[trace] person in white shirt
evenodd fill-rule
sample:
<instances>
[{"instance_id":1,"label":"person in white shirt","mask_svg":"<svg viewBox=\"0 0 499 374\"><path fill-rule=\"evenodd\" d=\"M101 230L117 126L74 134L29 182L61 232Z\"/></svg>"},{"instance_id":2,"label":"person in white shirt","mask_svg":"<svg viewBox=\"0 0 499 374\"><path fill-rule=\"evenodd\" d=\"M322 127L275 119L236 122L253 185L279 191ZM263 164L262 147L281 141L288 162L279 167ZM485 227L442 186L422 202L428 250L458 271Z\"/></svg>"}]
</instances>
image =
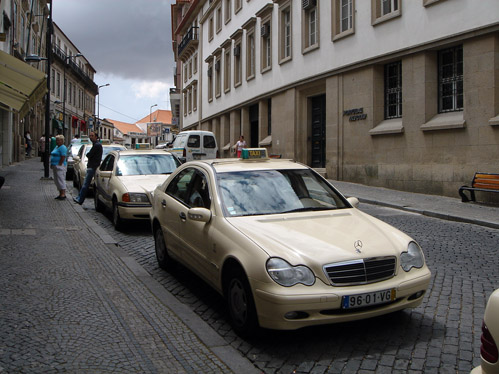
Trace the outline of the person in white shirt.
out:
<instances>
[{"instance_id":1,"label":"person in white shirt","mask_svg":"<svg viewBox=\"0 0 499 374\"><path fill-rule=\"evenodd\" d=\"M244 136L241 135L235 146L236 147L237 157L237 158L241 158L242 149L247 147L245 140L244 141Z\"/></svg>"}]
</instances>

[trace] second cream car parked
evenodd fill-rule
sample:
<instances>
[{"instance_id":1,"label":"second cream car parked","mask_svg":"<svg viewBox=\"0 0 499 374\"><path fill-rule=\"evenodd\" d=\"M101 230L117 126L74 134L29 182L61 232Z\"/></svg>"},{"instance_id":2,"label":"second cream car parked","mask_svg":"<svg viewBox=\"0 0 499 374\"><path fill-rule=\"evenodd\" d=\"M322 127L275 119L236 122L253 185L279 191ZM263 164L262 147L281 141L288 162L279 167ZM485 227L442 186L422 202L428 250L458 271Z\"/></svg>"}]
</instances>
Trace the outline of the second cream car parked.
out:
<instances>
[{"instance_id":1,"label":"second cream car parked","mask_svg":"<svg viewBox=\"0 0 499 374\"><path fill-rule=\"evenodd\" d=\"M173 171L180 165L180 161L172 154L163 150L126 150L124 151L113 151L108 154L97 170L95 176L94 202L96 211L103 211L106 207L112 211L112 220L116 229L120 230L125 220L138 219L148 219L151 204L149 196L156 186L162 184Z\"/></svg>"}]
</instances>

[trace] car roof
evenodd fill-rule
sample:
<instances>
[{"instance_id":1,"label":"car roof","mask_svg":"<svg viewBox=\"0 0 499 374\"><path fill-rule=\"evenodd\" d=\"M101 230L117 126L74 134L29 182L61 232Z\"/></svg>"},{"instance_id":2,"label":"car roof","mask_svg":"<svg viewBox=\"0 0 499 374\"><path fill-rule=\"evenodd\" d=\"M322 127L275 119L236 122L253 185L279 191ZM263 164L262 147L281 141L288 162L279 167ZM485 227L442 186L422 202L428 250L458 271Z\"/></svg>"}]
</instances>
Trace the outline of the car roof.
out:
<instances>
[{"instance_id":1,"label":"car roof","mask_svg":"<svg viewBox=\"0 0 499 374\"><path fill-rule=\"evenodd\" d=\"M150 154L162 154L173 155L169 152L164 151L166 150L160 149L139 149L131 150L128 149L124 150L120 150L112 151L118 153L121 155L131 155Z\"/></svg>"},{"instance_id":2,"label":"car roof","mask_svg":"<svg viewBox=\"0 0 499 374\"><path fill-rule=\"evenodd\" d=\"M185 165L189 164L200 163L207 164L213 167L216 172L229 172L240 171L263 170L301 169L305 170L310 168L309 167L295 161L287 159L276 159L254 160L245 160L233 158L229 158L225 159L216 159L196 161L192 161L185 164Z\"/></svg>"}]
</instances>

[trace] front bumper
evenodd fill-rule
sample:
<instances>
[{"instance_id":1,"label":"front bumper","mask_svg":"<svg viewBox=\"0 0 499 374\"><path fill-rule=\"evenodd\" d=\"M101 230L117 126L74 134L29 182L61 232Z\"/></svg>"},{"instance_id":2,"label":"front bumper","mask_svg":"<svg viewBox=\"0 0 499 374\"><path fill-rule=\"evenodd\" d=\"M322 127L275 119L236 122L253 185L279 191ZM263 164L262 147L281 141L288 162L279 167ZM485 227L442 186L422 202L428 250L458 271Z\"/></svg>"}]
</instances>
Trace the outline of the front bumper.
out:
<instances>
[{"instance_id":1,"label":"front bumper","mask_svg":"<svg viewBox=\"0 0 499 374\"><path fill-rule=\"evenodd\" d=\"M421 304L424 294L429 286L431 274L427 268L418 271L419 274L408 279L401 280L396 276L390 280L357 287L331 287L324 284L310 287L309 291L314 288L320 292L288 294L265 291L264 285L256 283L254 289L254 296L260 327L282 330L291 330L309 326L352 321L374 317L404 309L417 307ZM372 292L392 288L396 290L396 300L387 304L375 305L367 308L346 310L342 309L341 305L343 296L367 292ZM327 288L332 292L325 292Z\"/></svg>"}]
</instances>

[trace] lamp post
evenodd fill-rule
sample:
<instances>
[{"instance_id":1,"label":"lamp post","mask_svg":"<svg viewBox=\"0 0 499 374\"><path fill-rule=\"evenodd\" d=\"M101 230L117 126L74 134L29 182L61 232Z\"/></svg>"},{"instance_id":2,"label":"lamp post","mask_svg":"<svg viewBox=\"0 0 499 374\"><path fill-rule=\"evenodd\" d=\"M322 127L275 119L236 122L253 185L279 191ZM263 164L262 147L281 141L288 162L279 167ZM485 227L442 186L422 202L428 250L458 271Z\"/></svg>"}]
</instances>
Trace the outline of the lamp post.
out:
<instances>
[{"instance_id":1,"label":"lamp post","mask_svg":"<svg viewBox=\"0 0 499 374\"><path fill-rule=\"evenodd\" d=\"M99 131L99 137L101 136L100 131L100 88L102 87L106 87L110 85L109 83L106 84L98 86L98 110L96 124L95 123L96 128L95 130Z\"/></svg>"},{"instance_id":2,"label":"lamp post","mask_svg":"<svg viewBox=\"0 0 499 374\"><path fill-rule=\"evenodd\" d=\"M51 70L52 46L52 35L53 31L52 18L52 14L53 2L50 2L50 6L48 20L47 30L46 34L46 38L47 72L47 88L45 114L45 141L44 164L44 179L49 179L49 165L50 143L49 137L50 131L50 86L51 76L50 78Z\"/></svg>"},{"instance_id":3,"label":"lamp post","mask_svg":"<svg viewBox=\"0 0 499 374\"><path fill-rule=\"evenodd\" d=\"M66 56L64 57L63 72L63 83L64 87L63 94L63 130L64 132L65 122L65 118L66 120L65 113L66 91L67 84L66 79L66 66L68 62L70 59L82 56L82 55L83 54L79 53L75 55Z\"/></svg>"},{"instance_id":4,"label":"lamp post","mask_svg":"<svg viewBox=\"0 0 499 374\"><path fill-rule=\"evenodd\" d=\"M150 113L149 124L149 128L151 125L152 120L151 118L152 112L152 108L157 106L159 104L155 104L151 106L150 109ZM150 143L152 139L152 138L151 136L150 139Z\"/></svg>"}]
</instances>

